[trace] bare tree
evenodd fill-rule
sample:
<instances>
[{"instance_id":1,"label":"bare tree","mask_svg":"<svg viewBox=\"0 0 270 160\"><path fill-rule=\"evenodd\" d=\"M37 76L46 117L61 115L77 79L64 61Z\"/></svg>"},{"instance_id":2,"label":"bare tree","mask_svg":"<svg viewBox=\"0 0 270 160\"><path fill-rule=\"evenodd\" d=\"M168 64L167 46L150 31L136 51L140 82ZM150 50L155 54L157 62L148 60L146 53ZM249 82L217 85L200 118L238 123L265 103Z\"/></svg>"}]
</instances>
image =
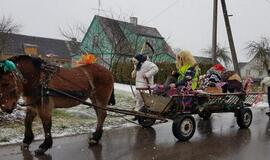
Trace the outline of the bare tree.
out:
<instances>
[{"instance_id":1,"label":"bare tree","mask_svg":"<svg viewBox=\"0 0 270 160\"><path fill-rule=\"evenodd\" d=\"M74 55L74 56L84 54L88 51L86 51L81 49L81 45L80 43L87 32L87 27L81 24L71 24L73 25L68 25L64 28L65 27L60 27L59 30L60 34L65 38L72 44L73 48L79 52ZM91 32L90 31L90 36L93 37L92 40L93 41L88 43L90 46L92 42L92 47L94 45L95 47L100 48L104 48L103 43L98 42L104 40L104 36L102 36L102 30L99 31ZM100 56L100 53L103 53L104 52L100 49L99 53L97 54L96 55L98 59L99 60L103 63L108 66L110 66L110 63L105 60L105 58L103 58L102 54Z\"/></svg>"},{"instance_id":2,"label":"bare tree","mask_svg":"<svg viewBox=\"0 0 270 160\"><path fill-rule=\"evenodd\" d=\"M103 26L99 27L98 27L93 30L86 31L88 30L82 25L69 25L65 28L66 29L62 28L59 29L62 36L69 40L70 42L74 42L73 46L75 45L80 54L86 53L86 52L90 50L96 54L98 60L110 69L112 69L112 67L114 63L118 63L120 59L129 55L129 57L131 53L128 52L131 47L127 42L125 33L120 34L120 35L112 29L112 25L116 25L114 24L108 23L99 23ZM80 37L82 37L87 34L88 34L86 38L87 38L86 43L88 44L84 46L91 47L89 48L81 48L81 44L79 42L83 39ZM124 30L126 29L126 25L125 25L120 29ZM108 43L108 37L111 42L110 44L106 44L107 41ZM74 41L75 39L79 41ZM113 17L113 14L110 16Z\"/></svg>"},{"instance_id":3,"label":"bare tree","mask_svg":"<svg viewBox=\"0 0 270 160\"><path fill-rule=\"evenodd\" d=\"M229 56L230 52L229 53L228 48L220 46L221 45L217 45L216 48L216 55L218 62L223 62L227 68L232 61L231 57ZM208 55L211 56L212 56L213 50L212 52L212 47L210 47L206 49L203 49L203 52Z\"/></svg>"},{"instance_id":4,"label":"bare tree","mask_svg":"<svg viewBox=\"0 0 270 160\"><path fill-rule=\"evenodd\" d=\"M270 39L267 37L260 37L262 38L258 41L252 41L248 42L248 46L245 48L249 50L248 52L249 56L256 56L254 57L258 59L258 64L260 69L264 69L268 70L269 68L270 59L269 61L270 55Z\"/></svg>"},{"instance_id":5,"label":"bare tree","mask_svg":"<svg viewBox=\"0 0 270 160\"><path fill-rule=\"evenodd\" d=\"M8 46L7 42L10 35L10 34L19 32L19 31L21 27L22 26L15 23L14 22L13 18L10 15L9 17L3 16L0 20L0 51L1 55L2 55L4 51L5 51Z\"/></svg>"},{"instance_id":6,"label":"bare tree","mask_svg":"<svg viewBox=\"0 0 270 160\"><path fill-rule=\"evenodd\" d=\"M81 34L85 35L84 39L83 44L79 44L78 49L80 53L84 53L89 51L93 52L97 57L98 61L104 65L111 70L114 64L118 64L119 61L125 61L132 57L137 53L140 52L145 41L149 44L144 50L143 53L149 56L149 58L153 60L158 58L161 53L162 55L162 44L160 43L165 43L164 39L160 38L160 41L157 41L157 39L152 37L145 37L145 35L135 34L130 30L130 24L124 21L116 21L112 19L100 18L98 20L99 25L94 24L86 33L86 29L80 25L68 26L67 29L60 29L60 33L69 40L72 40L77 37ZM109 17L115 17L112 13ZM122 16L117 19L122 19ZM155 47L150 47L148 46L153 46Z\"/></svg>"},{"instance_id":7,"label":"bare tree","mask_svg":"<svg viewBox=\"0 0 270 160\"><path fill-rule=\"evenodd\" d=\"M87 31L87 28L82 24L78 24L78 23L76 24L68 25L65 27L59 27L60 34L68 40L72 41L73 40L75 39L80 42Z\"/></svg>"}]
</instances>

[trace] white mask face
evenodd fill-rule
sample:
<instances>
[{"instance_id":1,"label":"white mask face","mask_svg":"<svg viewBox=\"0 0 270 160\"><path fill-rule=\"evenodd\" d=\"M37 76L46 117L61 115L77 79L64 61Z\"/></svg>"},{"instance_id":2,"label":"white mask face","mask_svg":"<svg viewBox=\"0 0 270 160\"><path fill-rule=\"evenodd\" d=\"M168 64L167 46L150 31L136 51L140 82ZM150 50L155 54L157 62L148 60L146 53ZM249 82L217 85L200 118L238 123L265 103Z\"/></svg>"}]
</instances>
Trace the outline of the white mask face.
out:
<instances>
[{"instance_id":1,"label":"white mask face","mask_svg":"<svg viewBox=\"0 0 270 160\"><path fill-rule=\"evenodd\" d=\"M132 61L134 65L138 64L138 60L136 58L132 58Z\"/></svg>"}]
</instances>

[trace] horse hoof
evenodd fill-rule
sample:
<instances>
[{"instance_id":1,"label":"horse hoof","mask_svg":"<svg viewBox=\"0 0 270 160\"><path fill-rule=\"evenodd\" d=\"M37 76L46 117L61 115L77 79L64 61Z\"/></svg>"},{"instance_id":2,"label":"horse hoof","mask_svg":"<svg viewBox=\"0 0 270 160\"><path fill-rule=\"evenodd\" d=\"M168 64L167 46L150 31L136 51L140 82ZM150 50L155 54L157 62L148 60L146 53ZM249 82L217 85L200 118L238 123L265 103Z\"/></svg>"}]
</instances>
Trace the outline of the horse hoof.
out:
<instances>
[{"instance_id":1,"label":"horse hoof","mask_svg":"<svg viewBox=\"0 0 270 160\"><path fill-rule=\"evenodd\" d=\"M90 139L89 141L89 145L94 146L92 145L97 145L98 143L98 141L93 139Z\"/></svg>"},{"instance_id":2,"label":"horse hoof","mask_svg":"<svg viewBox=\"0 0 270 160\"><path fill-rule=\"evenodd\" d=\"M24 150L29 150L29 144L23 143L21 145L21 149Z\"/></svg>"},{"instance_id":3,"label":"horse hoof","mask_svg":"<svg viewBox=\"0 0 270 160\"><path fill-rule=\"evenodd\" d=\"M36 150L35 149L35 154L38 155L44 154L46 151L45 149L39 148Z\"/></svg>"}]
</instances>

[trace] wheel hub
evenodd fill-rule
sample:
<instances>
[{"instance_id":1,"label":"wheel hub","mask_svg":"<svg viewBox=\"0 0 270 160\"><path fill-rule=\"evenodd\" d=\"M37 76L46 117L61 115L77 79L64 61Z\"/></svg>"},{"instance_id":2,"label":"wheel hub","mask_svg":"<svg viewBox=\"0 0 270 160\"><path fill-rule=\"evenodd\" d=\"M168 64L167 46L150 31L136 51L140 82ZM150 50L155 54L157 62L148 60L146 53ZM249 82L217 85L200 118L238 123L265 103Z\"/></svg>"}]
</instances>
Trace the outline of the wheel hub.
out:
<instances>
[{"instance_id":1,"label":"wheel hub","mask_svg":"<svg viewBox=\"0 0 270 160\"><path fill-rule=\"evenodd\" d=\"M181 125L181 128L180 129L184 136L189 136L187 135L191 134L193 126L192 121L188 119L186 120L184 120Z\"/></svg>"},{"instance_id":2,"label":"wheel hub","mask_svg":"<svg viewBox=\"0 0 270 160\"><path fill-rule=\"evenodd\" d=\"M245 113L244 116L243 120L246 125L250 123L251 119L251 115L250 117L249 113Z\"/></svg>"}]
</instances>

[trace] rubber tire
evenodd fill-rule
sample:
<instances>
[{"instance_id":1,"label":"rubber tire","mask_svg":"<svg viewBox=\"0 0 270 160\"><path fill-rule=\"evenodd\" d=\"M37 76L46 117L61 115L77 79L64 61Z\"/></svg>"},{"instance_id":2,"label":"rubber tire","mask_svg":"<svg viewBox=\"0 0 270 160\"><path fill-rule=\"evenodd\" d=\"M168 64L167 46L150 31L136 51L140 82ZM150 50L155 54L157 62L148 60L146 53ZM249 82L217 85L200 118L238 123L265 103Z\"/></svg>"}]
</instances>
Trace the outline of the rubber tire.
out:
<instances>
[{"instance_id":1,"label":"rubber tire","mask_svg":"<svg viewBox=\"0 0 270 160\"><path fill-rule=\"evenodd\" d=\"M142 127L144 127L148 128L155 124L156 119L149 118L140 116L137 116L138 122ZM147 113L147 109L143 108L141 108L140 111L141 112Z\"/></svg>"},{"instance_id":2,"label":"rubber tire","mask_svg":"<svg viewBox=\"0 0 270 160\"><path fill-rule=\"evenodd\" d=\"M251 126L252 118L252 112L250 108L243 108L239 110L236 117L237 122L238 126L242 129L247 128L249 128L250 124ZM248 117L248 122L247 120Z\"/></svg>"},{"instance_id":3,"label":"rubber tire","mask_svg":"<svg viewBox=\"0 0 270 160\"><path fill-rule=\"evenodd\" d=\"M194 116L188 115L183 115L173 121L172 127L172 131L175 137L180 141L188 141L194 134L196 129L196 125L195 120L193 117ZM190 124L192 128L189 129L191 129L187 135L183 135L185 134L181 131L181 125L186 122Z\"/></svg>"},{"instance_id":4,"label":"rubber tire","mask_svg":"<svg viewBox=\"0 0 270 160\"><path fill-rule=\"evenodd\" d=\"M198 113L199 117L203 118L205 120L209 120L211 116L211 113L206 111L203 111Z\"/></svg>"}]
</instances>

